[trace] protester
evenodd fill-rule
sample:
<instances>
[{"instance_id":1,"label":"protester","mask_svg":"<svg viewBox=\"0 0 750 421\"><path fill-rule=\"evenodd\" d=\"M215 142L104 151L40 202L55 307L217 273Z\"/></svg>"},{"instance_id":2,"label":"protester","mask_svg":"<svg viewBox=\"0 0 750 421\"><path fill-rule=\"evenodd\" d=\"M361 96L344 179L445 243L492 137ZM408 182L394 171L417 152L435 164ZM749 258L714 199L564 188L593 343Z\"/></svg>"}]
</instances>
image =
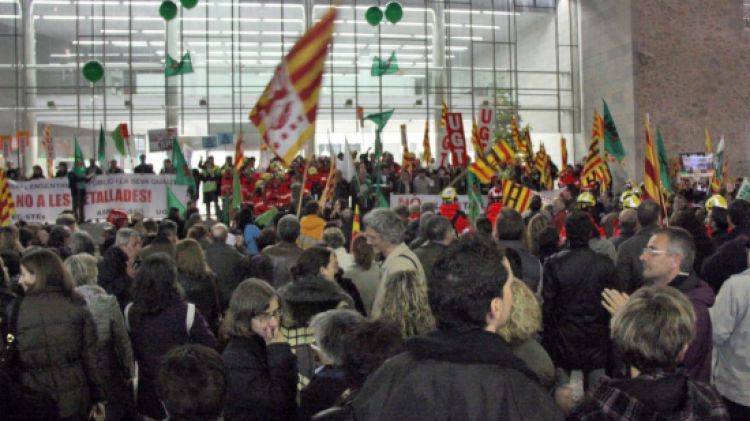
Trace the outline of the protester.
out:
<instances>
[{"instance_id":1,"label":"protester","mask_svg":"<svg viewBox=\"0 0 750 421\"><path fill-rule=\"evenodd\" d=\"M344 247L345 241L344 235L340 228L336 227L329 227L324 230L322 239L324 245L332 249L335 253L337 258L338 264L340 268L348 268L353 262L352 258Z\"/></svg>"},{"instance_id":2,"label":"protester","mask_svg":"<svg viewBox=\"0 0 750 421\"><path fill-rule=\"evenodd\" d=\"M381 312L380 319L396 324L405 339L427 333L435 329L435 320L428 304L426 285L418 281L415 271L401 271L393 274L386 279L383 306Z\"/></svg>"},{"instance_id":3,"label":"protester","mask_svg":"<svg viewBox=\"0 0 750 421\"><path fill-rule=\"evenodd\" d=\"M429 274L435 262L448 245L455 240L456 236L454 228L450 221L446 218L442 216L434 216L427 221L424 232L427 241L418 248L413 251L418 258L426 274Z\"/></svg>"},{"instance_id":4,"label":"protester","mask_svg":"<svg viewBox=\"0 0 750 421\"><path fill-rule=\"evenodd\" d=\"M216 276L207 263L205 255L198 242L192 239L186 239L178 242L175 248L175 259L178 277L178 281L184 292L187 300L195 304L197 309L207 321L213 332L217 333L222 314L222 310Z\"/></svg>"},{"instance_id":5,"label":"protester","mask_svg":"<svg viewBox=\"0 0 750 421\"><path fill-rule=\"evenodd\" d=\"M232 274L236 266L239 262L242 256L235 248L227 243L227 239L230 234L227 226L221 223L217 223L210 229L211 237L211 242L205 249L205 256L209 267L216 276L222 305L225 309L236 285L232 283Z\"/></svg>"},{"instance_id":6,"label":"protester","mask_svg":"<svg viewBox=\"0 0 750 421\"><path fill-rule=\"evenodd\" d=\"M287 421L295 419L296 409L297 360L281 331L281 319L282 311L279 296L269 284L257 279L247 279L236 288L231 297L226 317L222 325L222 334L229 342L222 355L227 375L227 395L224 417L226 421L241 420Z\"/></svg>"},{"instance_id":7,"label":"protester","mask_svg":"<svg viewBox=\"0 0 750 421\"><path fill-rule=\"evenodd\" d=\"M157 393L170 420L179 421L219 421L222 417L227 390L227 374L221 357L215 350L201 345L193 344L175 347L165 355L160 366L157 378Z\"/></svg>"},{"instance_id":8,"label":"protester","mask_svg":"<svg viewBox=\"0 0 750 421\"><path fill-rule=\"evenodd\" d=\"M279 220L276 230L279 238L279 243L262 249L261 253L272 261L274 269L273 281L272 285L279 288L289 283L292 279L291 268L296 264L298 259L302 253L302 249L296 244L298 238L300 234L300 226L299 221L295 215L286 215Z\"/></svg>"},{"instance_id":9,"label":"protester","mask_svg":"<svg viewBox=\"0 0 750 421\"><path fill-rule=\"evenodd\" d=\"M512 309L512 275L504 265L496 264L504 259L501 248L479 237L470 236L450 245L443 258L436 263L427 282L429 301L437 323L437 331L407 341L407 352L392 358L368 378L351 404L354 417L359 420L390 419L432 420L439 414L444 418L474 420L562 420L562 415L551 398L523 362L513 355L505 341L495 332L507 323Z\"/></svg>"},{"instance_id":10,"label":"protester","mask_svg":"<svg viewBox=\"0 0 750 421\"><path fill-rule=\"evenodd\" d=\"M135 407L132 395L132 383L135 373L133 354L132 348L121 310L115 297L106 293L97 283L98 271L96 258L86 253L74 255L65 260L64 265L74 281L76 285L75 291L84 298L95 322L98 342L97 362L103 382L106 399L106 416L108 420L129 420L135 417Z\"/></svg>"},{"instance_id":11,"label":"protester","mask_svg":"<svg viewBox=\"0 0 750 421\"><path fill-rule=\"evenodd\" d=\"M133 301L124 310L125 320L129 330L136 360L138 364L138 380L137 406L140 414L156 419L164 419L167 415L156 393L156 379L160 360L168 351L177 346L192 343L200 344L210 347L216 347L216 340L203 316L196 309L194 305L185 301L177 281L177 273L174 261L165 253L158 253L144 259L135 277L132 295Z\"/></svg>"},{"instance_id":12,"label":"protester","mask_svg":"<svg viewBox=\"0 0 750 421\"><path fill-rule=\"evenodd\" d=\"M58 255L48 250L35 250L25 255L21 260L21 275L19 282L26 295L18 305L17 334L21 381L23 385L38 391L49 393L57 403L59 418L84 419L93 416L104 416L106 395L97 359L97 335L95 322L84 301L74 291L75 284Z\"/></svg>"},{"instance_id":13,"label":"protester","mask_svg":"<svg viewBox=\"0 0 750 421\"><path fill-rule=\"evenodd\" d=\"M645 281L643 274L643 265L640 259L643 250L647 245L653 233L659 229L658 224L660 213L660 209L658 204L651 200L645 200L637 207L637 214L638 230L634 236L622 243L618 249L616 264L616 271L620 288L624 291L630 293L644 285Z\"/></svg>"},{"instance_id":14,"label":"protester","mask_svg":"<svg viewBox=\"0 0 750 421\"><path fill-rule=\"evenodd\" d=\"M364 235L359 235L353 241L352 249L353 255L353 264L344 268L343 277L352 280L361 296L366 314L370 315L372 311L372 306L380 284L380 264L374 260L374 250L368 243Z\"/></svg>"},{"instance_id":15,"label":"protester","mask_svg":"<svg viewBox=\"0 0 750 421\"><path fill-rule=\"evenodd\" d=\"M692 419L729 421L729 417L721 398L714 388L695 379L680 368L680 362L684 360L686 348L695 334L696 316L690 303L684 295L675 289L660 285L640 288L614 316L611 323L612 338L632 373L631 379L609 381L602 384L579 405L573 411L568 420L591 420L614 419L628 421L663 419L685 420Z\"/></svg>"},{"instance_id":16,"label":"protester","mask_svg":"<svg viewBox=\"0 0 750 421\"><path fill-rule=\"evenodd\" d=\"M522 216L515 210L511 208L503 208L497 218L495 228L495 234L498 241L502 247L511 248L517 251L522 259L523 273L520 274L519 279L526 283L532 291L538 291L540 283L542 282L542 266L538 258L533 255L523 244L524 225Z\"/></svg>"},{"instance_id":17,"label":"protester","mask_svg":"<svg viewBox=\"0 0 750 421\"><path fill-rule=\"evenodd\" d=\"M98 283L107 293L115 296L121 308L124 308L126 304L130 302L130 290L137 270L136 260L140 251L141 238L138 232L127 228L123 228L117 231L116 238L114 246L107 249L98 265Z\"/></svg>"}]
</instances>

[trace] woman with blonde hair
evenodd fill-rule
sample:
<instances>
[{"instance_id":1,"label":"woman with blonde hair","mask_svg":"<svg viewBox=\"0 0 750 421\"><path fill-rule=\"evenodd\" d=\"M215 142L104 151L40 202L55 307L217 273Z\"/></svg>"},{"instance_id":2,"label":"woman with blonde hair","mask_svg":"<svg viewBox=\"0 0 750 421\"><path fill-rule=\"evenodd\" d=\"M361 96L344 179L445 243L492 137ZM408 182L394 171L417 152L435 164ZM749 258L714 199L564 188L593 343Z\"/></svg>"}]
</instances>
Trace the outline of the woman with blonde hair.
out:
<instances>
[{"instance_id":1,"label":"woman with blonde hair","mask_svg":"<svg viewBox=\"0 0 750 421\"><path fill-rule=\"evenodd\" d=\"M435 320L429 306L426 285L419 281L414 271L398 271L386 279L382 312L379 319L397 324L403 337L408 338L426 333L435 329Z\"/></svg>"},{"instance_id":2,"label":"woman with blonde hair","mask_svg":"<svg viewBox=\"0 0 750 421\"><path fill-rule=\"evenodd\" d=\"M204 252L199 243L193 239L185 239L177 242L175 250L175 257L178 274L178 281L184 291L188 301L194 303L199 311L207 321L215 333L218 329L221 313L216 276L208 266Z\"/></svg>"},{"instance_id":3,"label":"woman with blonde hair","mask_svg":"<svg viewBox=\"0 0 750 421\"><path fill-rule=\"evenodd\" d=\"M555 385L555 368L552 360L536 338L542 327L542 316L540 304L537 298L528 286L521 281L516 280L512 285L513 304L510 317L506 325L499 330L498 334L508 342L513 353L520 359L525 362L529 369L536 374L543 386L549 390Z\"/></svg>"},{"instance_id":4,"label":"woman with blonde hair","mask_svg":"<svg viewBox=\"0 0 750 421\"><path fill-rule=\"evenodd\" d=\"M127 420L135 417L135 407L129 383L134 378L134 364L132 347L123 316L116 298L108 294L97 284L98 274L97 259L90 254L80 253L67 258L64 263L65 268L69 271L76 285L75 291L83 296L96 324L98 343L98 364L102 378L107 402L105 406L108 420Z\"/></svg>"},{"instance_id":5,"label":"woman with blonde hair","mask_svg":"<svg viewBox=\"0 0 750 421\"><path fill-rule=\"evenodd\" d=\"M538 257L540 257L539 235L548 227L551 226L551 223L544 213L538 213L531 218L528 223L525 232L524 239L527 249L533 254Z\"/></svg>"}]
</instances>

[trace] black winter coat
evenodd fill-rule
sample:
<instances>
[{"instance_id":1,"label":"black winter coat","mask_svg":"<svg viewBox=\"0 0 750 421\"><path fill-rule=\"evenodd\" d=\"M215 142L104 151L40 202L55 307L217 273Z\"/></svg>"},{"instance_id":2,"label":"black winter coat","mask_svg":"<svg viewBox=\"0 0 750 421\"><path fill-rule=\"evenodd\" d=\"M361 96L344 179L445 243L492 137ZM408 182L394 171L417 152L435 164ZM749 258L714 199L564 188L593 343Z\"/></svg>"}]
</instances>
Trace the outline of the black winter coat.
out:
<instances>
[{"instance_id":1,"label":"black winter coat","mask_svg":"<svg viewBox=\"0 0 750 421\"><path fill-rule=\"evenodd\" d=\"M604 288L615 288L616 284L614 265L608 257L597 253L586 247L562 251L548 258L544 265L543 304L543 345L557 367L586 370L604 368L609 347L609 326L610 316L601 304L601 294Z\"/></svg>"},{"instance_id":2,"label":"black winter coat","mask_svg":"<svg viewBox=\"0 0 750 421\"><path fill-rule=\"evenodd\" d=\"M222 355L227 373L227 394L224 415L225 421L234 421L238 420L281 421L294 420L296 416L297 370L296 359L289 345L284 343L272 344L267 346L262 338L256 335L250 338L232 337Z\"/></svg>"},{"instance_id":3,"label":"black winter coat","mask_svg":"<svg viewBox=\"0 0 750 421\"><path fill-rule=\"evenodd\" d=\"M178 271L178 282L182 287L186 295L187 301L194 303L199 312L206 320L213 331L216 332L218 327L221 314L220 299L215 275L212 273L207 273L199 277Z\"/></svg>"},{"instance_id":4,"label":"black winter coat","mask_svg":"<svg viewBox=\"0 0 750 421\"><path fill-rule=\"evenodd\" d=\"M121 309L130 302L130 291L133 280L127 273L127 263L129 259L126 253L116 246L111 246L105 252L98 264L98 283L107 293L115 296Z\"/></svg>"},{"instance_id":5,"label":"black winter coat","mask_svg":"<svg viewBox=\"0 0 750 421\"><path fill-rule=\"evenodd\" d=\"M26 296L20 306L17 329L18 348L21 361L21 380L24 385L36 390L48 392L57 401L60 418L85 419L93 403L105 401L105 394L97 362L97 334L94 319L81 298L67 298L60 288L48 287L45 291Z\"/></svg>"},{"instance_id":6,"label":"black winter coat","mask_svg":"<svg viewBox=\"0 0 750 421\"><path fill-rule=\"evenodd\" d=\"M388 420L433 421L452 420L493 421L540 420L551 421L562 420L563 416L552 399L521 360L514 356L503 339L495 334L479 330L462 332L436 332L413 338L407 342L407 352L392 358L370 376L352 402L353 419L360 421Z\"/></svg>"}]
</instances>

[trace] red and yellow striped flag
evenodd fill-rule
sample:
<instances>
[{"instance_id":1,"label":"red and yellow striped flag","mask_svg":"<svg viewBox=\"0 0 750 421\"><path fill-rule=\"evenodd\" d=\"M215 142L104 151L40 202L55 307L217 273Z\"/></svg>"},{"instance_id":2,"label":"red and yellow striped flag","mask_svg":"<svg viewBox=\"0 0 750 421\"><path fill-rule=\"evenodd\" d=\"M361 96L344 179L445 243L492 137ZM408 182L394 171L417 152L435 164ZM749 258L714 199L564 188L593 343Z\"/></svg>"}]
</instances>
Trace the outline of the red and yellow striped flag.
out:
<instances>
[{"instance_id":1,"label":"red and yellow striped flag","mask_svg":"<svg viewBox=\"0 0 750 421\"><path fill-rule=\"evenodd\" d=\"M440 125L441 129L446 127L447 115L449 111L447 103L443 99L442 103L442 107Z\"/></svg>"},{"instance_id":2,"label":"red and yellow striped flag","mask_svg":"<svg viewBox=\"0 0 750 421\"><path fill-rule=\"evenodd\" d=\"M511 117L511 130L512 140L515 147L519 152L523 152L524 145L522 143L517 122L515 117Z\"/></svg>"},{"instance_id":3,"label":"red and yellow striped flag","mask_svg":"<svg viewBox=\"0 0 750 421\"><path fill-rule=\"evenodd\" d=\"M357 204L354 205L354 210L352 226L351 238L352 242L351 242L353 245L353 240L358 236L361 230L360 217L360 213L359 208Z\"/></svg>"},{"instance_id":4,"label":"red and yellow striped flag","mask_svg":"<svg viewBox=\"0 0 750 421\"><path fill-rule=\"evenodd\" d=\"M240 131L238 137L236 141L235 150L235 168L237 171L241 170L244 163L244 158L243 131L240 125Z\"/></svg>"},{"instance_id":5,"label":"red and yellow striped flag","mask_svg":"<svg viewBox=\"0 0 750 421\"><path fill-rule=\"evenodd\" d=\"M325 61L329 45L332 39L336 9L332 7L326 15L300 38L277 68L274 75L251 112L249 117L267 143L288 167L298 152L307 141L314 137L319 96Z\"/></svg>"},{"instance_id":6,"label":"red and yellow striped flag","mask_svg":"<svg viewBox=\"0 0 750 421\"><path fill-rule=\"evenodd\" d=\"M521 213L529 208L532 195L532 190L524 186L515 183L509 180L503 180L502 184L503 194L503 202L504 206L512 208Z\"/></svg>"},{"instance_id":7,"label":"red and yellow striped flag","mask_svg":"<svg viewBox=\"0 0 750 421\"><path fill-rule=\"evenodd\" d=\"M561 170L565 169L567 167L568 163L568 156L567 152L566 139L562 136L560 140L561 146Z\"/></svg>"},{"instance_id":8,"label":"red and yellow striped flag","mask_svg":"<svg viewBox=\"0 0 750 421\"><path fill-rule=\"evenodd\" d=\"M426 165L430 164L432 160L431 149L429 137L429 119L426 120L424 135L423 140L423 158Z\"/></svg>"},{"instance_id":9,"label":"red and yellow striped flag","mask_svg":"<svg viewBox=\"0 0 750 421\"><path fill-rule=\"evenodd\" d=\"M603 140L604 132L604 122L600 114L595 110L592 131L592 139L580 178L582 183L582 187L587 188L591 188L600 175L600 168L604 165L606 165L600 154L600 146Z\"/></svg>"},{"instance_id":10,"label":"red and yellow striped flag","mask_svg":"<svg viewBox=\"0 0 750 421\"><path fill-rule=\"evenodd\" d=\"M659 161L655 143L651 132L649 115L647 113L645 123L645 137L646 135L644 178L643 199L650 199L655 201L660 207L662 220L666 219L666 208L664 198L660 187L661 185Z\"/></svg>"},{"instance_id":11,"label":"red and yellow striped flag","mask_svg":"<svg viewBox=\"0 0 750 421\"><path fill-rule=\"evenodd\" d=\"M16 213L16 210L6 174L4 170L0 170L0 225L5 226L10 225L12 216Z\"/></svg>"},{"instance_id":12,"label":"red and yellow striped flag","mask_svg":"<svg viewBox=\"0 0 750 421\"><path fill-rule=\"evenodd\" d=\"M482 149L481 143L479 137L479 133L476 118L473 118L472 127L472 133L471 140L475 153L475 159L478 160L485 155Z\"/></svg>"}]
</instances>

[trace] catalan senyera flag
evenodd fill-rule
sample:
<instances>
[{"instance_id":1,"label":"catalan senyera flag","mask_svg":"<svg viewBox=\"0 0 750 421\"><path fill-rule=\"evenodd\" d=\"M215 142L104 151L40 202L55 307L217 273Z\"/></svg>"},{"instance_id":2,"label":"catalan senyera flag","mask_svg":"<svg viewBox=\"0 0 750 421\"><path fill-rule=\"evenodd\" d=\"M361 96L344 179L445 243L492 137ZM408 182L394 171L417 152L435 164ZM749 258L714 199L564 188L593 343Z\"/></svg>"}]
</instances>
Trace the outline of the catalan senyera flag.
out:
<instances>
[{"instance_id":1,"label":"catalan senyera flag","mask_svg":"<svg viewBox=\"0 0 750 421\"><path fill-rule=\"evenodd\" d=\"M446 127L447 115L449 111L447 103L443 99L442 103L441 120L440 125L441 129Z\"/></svg>"},{"instance_id":2,"label":"catalan senyera flag","mask_svg":"<svg viewBox=\"0 0 750 421\"><path fill-rule=\"evenodd\" d=\"M320 208L322 209L333 199L334 189L335 189L334 180L336 176L336 158L333 154L333 149L331 148L330 166L323 192L322 192L318 203ZM330 146L330 140L329 142L329 148Z\"/></svg>"},{"instance_id":3,"label":"catalan senyera flag","mask_svg":"<svg viewBox=\"0 0 750 421\"><path fill-rule=\"evenodd\" d=\"M503 202L504 206L512 208L521 213L528 209L530 205L532 194L532 190L524 186L515 183L509 180L503 180L502 184L503 194Z\"/></svg>"},{"instance_id":4,"label":"catalan senyera flag","mask_svg":"<svg viewBox=\"0 0 750 421\"><path fill-rule=\"evenodd\" d=\"M469 171L477 178L480 183L487 184L491 182L492 178L496 172L496 168L494 164L494 158L492 158L492 154L488 156L483 158L478 159L469 166Z\"/></svg>"},{"instance_id":5,"label":"catalan senyera flag","mask_svg":"<svg viewBox=\"0 0 750 421\"><path fill-rule=\"evenodd\" d=\"M522 153L523 150L523 146L516 118L511 116L511 129L512 141L515 149Z\"/></svg>"},{"instance_id":6,"label":"catalan senyera flag","mask_svg":"<svg viewBox=\"0 0 750 421\"><path fill-rule=\"evenodd\" d=\"M567 167L568 163L568 158L566 140L563 136L560 140L561 148L561 169L563 169Z\"/></svg>"},{"instance_id":7,"label":"catalan senyera flag","mask_svg":"<svg viewBox=\"0 0 750 421\"><path fill-rule=\"evenodd\" d=\"M429 135L429 119L427 119L425 124L425 128L423 140L423 158L427 166L431 163L432 159L431 149Z\"/></svg>"},{"instance_id":8,"label":"catalan senyera flag","mask_svg":"<svg viewBox=\"0 0 750 421\"><path fill-rule=\"evenodd\" d=\"M725 143L722 135L720 142L714 155L713 166L714 174L711 180L711 189L714 194L719 194L724 180L725 163L724 154Z\"/></svg>"},{"instance_id":9,"label":"catalan senyera flag","mask_svg":"<svg viewBox=\"0 0 750 421\"><path fill-rule=\"evenodd\" d=\"M355 204L354 207L354 211L352 224L351 239L351 243L353 246L353 241L359 234L361 230L359 205Z\"/></svg>"},{"instance_id":10,"label":"catalan senyera flag","mask_svg":"<svg viewBox=\"0 0 750 421\"><path fill-rule=\"evenodd\" d=\"M237 138L235 146L235 168L237 171L241 170L244 163L244 148L243 131L240 125L240 132Z\"/></svg>"},{"instance_id":11,"label":"catalan senyera flag","mask_svg":"<svg viewBox=\"0 0 750 421\"><path fill-rule=\"evenodd\" d=\"M323 72L328 49L332 39L336 9L331 7L327 14L300 38L277 68L274 75L248 117L258 129L262 137L288 167L298 152L307 141L314 137L317 111Z\"/></svg>"},{"instance_id":12,"label":"catalan senyera flag","mask_svg":"<svg viewBox=\"0 0 750 421\"><path fill-rule=\"evenodd\" d=\"M10 225L12 216L16 213L16 210L6 174L4 170L0 170L0 225L5 226Z\"/></svg>"},{"instance_id":13,"label":"catalan senyera flag","mask_svg":"<svg viewBox=\"0 0 750 421\"><path fill-rule=\"evenodd\" d=\"M709 154L713 153L713 149L712 142L709 132L708 128L705 128L705 139L704 144L706 153Z\"/></svg>"},{"instance_id":14,"label":"catalan senyera flag","mask_svg":"<svg viewBox=\"0 0 750 421\"><path fill-rule=\"evenodd\" d=\"M650 119L647 113L645 124L645 134L646 138L645 153L644 181L643 198L653 200L658 204L662 210L662 216L666 215L663 197L661 192L660 183L660 173L659 162L655 143L650 126Z\"/></svg>"},{"instance_id":15,"label":"catalan senyera flag","mask_svg":"<svg viewBox=\"0 0 750 421\"><path fill-rule=\"evenodd\" d=\"M588 188L592 186L596 180L605 181L601 179L606 177L602 168L607 165L605 161L601 156L600 148L604 135L604 121L599 113L595 110L592 131L592 141L589 148L581 175L582 186ZM608 175L608 168L606 172Z\"/></svg>"},{"instance_id":16,"label":"catalan senyera flag","mask_svg":"<svg viewBox=\"0 0 750 421\"><path fill-rule=\"evenodd\" d=\"M536 169L540 172L540 179L542 186L546 189L552 189L552 177L551 172L550 157L546 153L543 143L542 143L538 152L537 152L534 164Z\"/></svg>"},{"instance_id":17,"label":"catalan senyera flag","mask_svg":"<svg viewBox=\"0 0 750 421\"><path fill-rule=\"evenodd\" d=\"M471 142L475 152L475 159L477 160L484 155L479 137L479 132L477 124L476 118L472 118L472 131Z\"/></svg>"},{"instance_id":18,"label":"catalan senyera flag","mask_svg":"<svg viewBox=\"0 0 750 421\"><path fill-rule=\"evenodd\" d=\"M503 139L499 139L493 146L491 150L497 157L501 161L509 163L512 163L515 158L515 153L512 147L508 144L507 140Z\"/></svg>"},{"instance_id":19,"label":"catalan senyera flag","mask_svg":"<svg viewBox=\"0 0 750 421\"><path fill-rule=\"evenodd\" d=\"M49 127L47 125L44 130L41 142L42 147L45 151L47 167L47 174L49 178L54 177L54 170L55 148L54 141Z\"/></svg>"}]
</instances>

